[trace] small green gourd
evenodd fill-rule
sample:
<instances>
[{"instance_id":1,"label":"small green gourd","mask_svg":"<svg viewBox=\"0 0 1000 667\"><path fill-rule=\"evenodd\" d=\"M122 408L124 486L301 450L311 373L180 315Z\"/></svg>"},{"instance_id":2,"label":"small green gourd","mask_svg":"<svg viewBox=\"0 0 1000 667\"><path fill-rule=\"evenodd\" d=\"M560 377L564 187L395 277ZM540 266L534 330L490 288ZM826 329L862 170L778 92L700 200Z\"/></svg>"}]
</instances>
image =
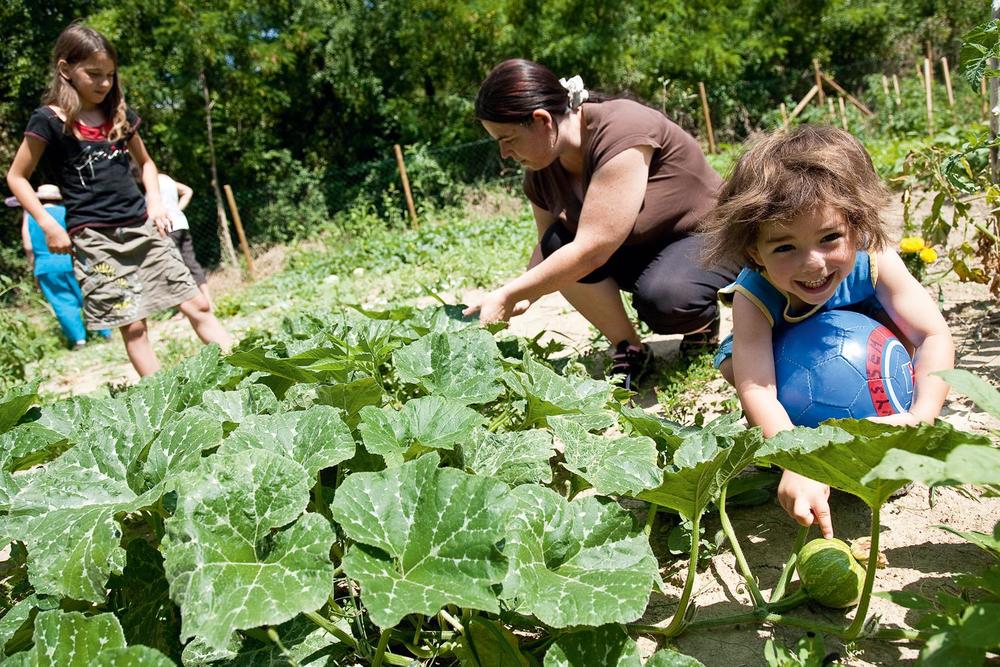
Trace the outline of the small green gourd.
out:
<instances>
[{"instance_id":1,"label":"small green gourd","mask_svg":"<svg viewBox=\"0 0 1000 667\"><path fill-rule=\"evenodd\" d=\"M847 608L857 604L861 594L866 573L864 568L854 557L849 546L839 539L817 538L808 543L799 551L796 567L799 578L806 593L814 600L825 606L833 608Z\"/></svg>"}]
</instances>

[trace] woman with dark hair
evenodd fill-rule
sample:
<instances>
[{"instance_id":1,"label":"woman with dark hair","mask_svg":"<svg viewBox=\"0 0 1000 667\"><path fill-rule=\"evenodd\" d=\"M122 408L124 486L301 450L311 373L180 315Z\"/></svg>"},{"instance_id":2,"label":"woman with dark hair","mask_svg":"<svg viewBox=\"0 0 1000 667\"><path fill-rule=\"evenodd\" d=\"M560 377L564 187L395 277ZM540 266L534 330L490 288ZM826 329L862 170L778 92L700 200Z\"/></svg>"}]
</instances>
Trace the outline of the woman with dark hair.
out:
<instances>
[{"instance_id":1,"label":"woman with dark hair","mask_svg":"<svg viewBox=\"0 0 1000 667\"><path fill-rule=\"evenodd\" d=\"M524 312L532 302L547 293L558 291L615 346L611 374L622 376L622 385L630 390L651 362L651 351L641 341L624 308L620 291L630 292L639 318L658 334L683 334L682 351L717 343L719 316L716 293L736 277L733 267L703 268L699 263L702 241L695 233L702 217L710 211L723 179L711 168L695 140L661 113L630 99L611 99L586 91L580 78L559 79L544 65L516 58L497 64L481 85L475 103L476 117L499 144L502 157L511 157L526 168L523 188L533 207L539 240L526 271L468 307L466 314L478 312L483 323L505 320Z\"/></svg>"}]
</instances>

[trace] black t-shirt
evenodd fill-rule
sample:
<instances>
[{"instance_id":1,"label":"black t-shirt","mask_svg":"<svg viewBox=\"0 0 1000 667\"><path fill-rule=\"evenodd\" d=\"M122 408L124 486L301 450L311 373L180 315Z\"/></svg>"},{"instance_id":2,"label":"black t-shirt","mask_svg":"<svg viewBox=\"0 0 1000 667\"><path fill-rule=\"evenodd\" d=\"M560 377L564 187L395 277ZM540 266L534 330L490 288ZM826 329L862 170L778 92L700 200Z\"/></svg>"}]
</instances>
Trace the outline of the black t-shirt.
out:
<instances>
[{"instance_id":1,"label":"black t-shirt","mask_svg":"<svg viewBox=\"0 0 1000 667\"><path fill-rule=\"evenodd\" d=\"M146 212L145 198L130 173L128 141L135 133L141 121L138 115L127 108L126 115L129 129L124 137L113 143L106 139L96 140L79 139L74 134L65 132L65 124L49 106L35 109L29 119L25 134L46 143L46 148L40 163L49 180L60 188L67 211L66 221L68 229L91 224L103 226L124 225L144 220Z\"/></svg>"}]
</instances>

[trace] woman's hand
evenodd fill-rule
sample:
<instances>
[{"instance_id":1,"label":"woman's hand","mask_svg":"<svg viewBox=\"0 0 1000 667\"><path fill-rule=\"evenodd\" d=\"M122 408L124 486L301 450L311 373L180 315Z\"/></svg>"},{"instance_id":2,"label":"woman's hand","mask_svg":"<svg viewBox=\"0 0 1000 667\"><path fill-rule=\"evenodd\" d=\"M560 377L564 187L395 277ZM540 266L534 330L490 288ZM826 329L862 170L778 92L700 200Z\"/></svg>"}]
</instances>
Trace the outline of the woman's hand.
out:
<instances>
[{"instance_id":1,"label":"woman's hand","mask_svg":"<svg viewBox=\"0 0 1000 667\"><path fill-rule=\"evenodd\" d=\"M828 502L830 487L785 469L778 487L778 502L795 521L803 526L809 526L817 522L824 538L833 538L831 515Z\"/></svg>"},{"instance_id":2,"label":"woman's hand","mask_svg":"<svg viewBox=\"0 0 1000 667\"><path fill-rule=\"evenodd\" d=\"M165 209L162 205L150 205L147 210L147 214L149 218L154 224L162 237L165 237L172 229L172 223Z\"/></svg>"},{"instance_id":3,"label":"woman's hand","mask_svg":"<svg viewBox=\"0 0 1000 667\"><path fill-rule=\"evenodd\" d=\"M487 325L508 320L512 317L523 314L532 303L526 299L515 302L511 299L505 289L501 287L486 294L482 299L463 310L463 315L468 316L478 312L481 325Z\"/></svg>"}]
</instances>

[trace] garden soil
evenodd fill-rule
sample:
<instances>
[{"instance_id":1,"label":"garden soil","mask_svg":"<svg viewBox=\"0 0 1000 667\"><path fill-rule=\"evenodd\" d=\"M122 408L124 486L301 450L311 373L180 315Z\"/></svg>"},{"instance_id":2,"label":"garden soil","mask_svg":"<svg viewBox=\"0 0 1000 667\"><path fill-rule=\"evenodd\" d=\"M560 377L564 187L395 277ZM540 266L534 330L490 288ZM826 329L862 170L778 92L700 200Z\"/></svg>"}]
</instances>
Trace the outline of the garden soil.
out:
<instances>
[{"instance_id":1,"label":"garden soil","mask_svg":"<svg viewBox=\"0 0 1000 667\"><path fill-rule=\"evenodd\" d=\"M901 590L931 597L941 590L957 593L956 576L984 568L990 561L989 555L939 527L990 532L1000 516L1000 500L941 488L930 497L927 488L917 485L907 494L888 503L883 510L880 546L888 565L877 573L876 590ZM928 288L940 304L955 337L959 367L971 369L996 385L1000 384L1000 309L984 285L961 283L951 276ZM794 541L796 527L773 500L761 506L730 511L734 527L750 564L767 596ZM782 627L743 626L688 633L674 640L673 646L709 665L731 667L764 665L764 642L770 638L792 648L804 631ZM568 346L568 351L586 355L594 345L595 331L557 293L540 299L527 313L511 322L512 332L529 337L545 331L543 339L559 340ZM725 548L698 577L693 598L700 619L748 610L749 598L731 552ZM656 524L652 545L660 557L666 592L654 595L641 623L666 625L680 595L686 563L671 556L665 548L669 519ZM827 637L827 650L838 653L846 665L891 665L913 663L918 650L905 644L863 641L847 646ZM42 390L56 394L82 394L112 384L132 383L138 380L129 366L121 365L90 369L47 383ZM859 501L836 491L831 498L836 536L849 541L869 534L870 511ZM958 428L986 434L1000 425L976 409L965 397L951 394L941 417ZM881 598L874 598L870 610L884 625L912 625L919 615ZM722 379L712 381L696 402L708 419L716 415L723 402L734 394ZM184 322L152 321L152 340L194 335ZM811 606L795 612L820 621L846 625L853 614ZM677 354L679 336L651 338L654 354L663 359ZM887 218L901 237L902 207L897 201L887 212ZM217 295L225 292L233 276L214 274L209 285ZM654 389L645 389L638 402L651 412L659 412ZM706 537L712 537L720 528L715 514L707 519ZM650 655L659 647L653 640L640 639L643 655ZM280 270L282 258L275 256L262 263L273 271ZM236 318L225 323L236 332L247 328L248 324ZM723 322L724 335L731 327L728 311ZM462 294L467 303L476 293ZM913 219L922 219L918 209Z\"/></svg>"}]
</instances>

